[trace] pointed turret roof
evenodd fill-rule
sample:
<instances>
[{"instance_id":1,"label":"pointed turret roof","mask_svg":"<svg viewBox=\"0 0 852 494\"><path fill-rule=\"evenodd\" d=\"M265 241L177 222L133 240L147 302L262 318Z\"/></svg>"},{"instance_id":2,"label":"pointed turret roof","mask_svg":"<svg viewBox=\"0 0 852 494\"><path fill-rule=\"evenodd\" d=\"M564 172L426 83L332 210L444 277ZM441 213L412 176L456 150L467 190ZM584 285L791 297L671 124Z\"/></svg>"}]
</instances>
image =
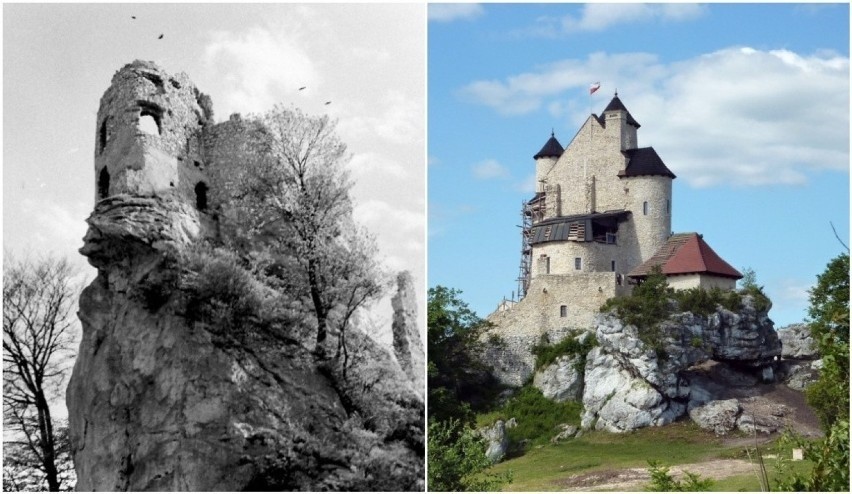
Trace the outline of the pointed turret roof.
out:
<instances>
[{"instance_id":1,"label":"pointed turret roof","mask_svg":"<svg viewBox=\"0 0 852 494\"><path fill-rule=\"evenodd\" d=\"M544 157L554 157L558 158L563 154L564 150L563 146L559 142L555 137L554 133L552 132L551 136L542 148L533 158L537 160L538 159Z\"/></svg>"},{"instance_id":2,"label":"pointed turret roof","mask_svg":"<svg viewBox=\"0 0 852 494\"><path fill-rule=\"evenodd\" d=\"M638 129L640 125L632 116L618 97L617 90L614 96L603 112L604 113L612 111L624 111L627 115L627 123L634 126Z\"/></svg>"},{"instance_id":3,"label":"pointed turret roof","mask_svg":"<svg viewBox=\"0 0 852 494\"><path fill-rule=\"evenodd\" d=\"M704 241L702 236L693 232L672 235L668 240L653 256L629 273L628 277L643 278L650 274L654 266L660 266L664 275L693 274L705 274L736 279L742 278L742 274L725 261Z\"/></svg>"},{"instance_id":4,"label":"pointed turret roof","mask_svg":"<svg viewBox=\"0 0 852 494\"><path fill-rule=\"evenodd\" d=\"M627 177L649 175L667 176L673 179L677 177L667 167L657 153L652 147L624 150L622 153L628 160L626 168L618 173L618 177Z\"/></svg>"}]
</instances>

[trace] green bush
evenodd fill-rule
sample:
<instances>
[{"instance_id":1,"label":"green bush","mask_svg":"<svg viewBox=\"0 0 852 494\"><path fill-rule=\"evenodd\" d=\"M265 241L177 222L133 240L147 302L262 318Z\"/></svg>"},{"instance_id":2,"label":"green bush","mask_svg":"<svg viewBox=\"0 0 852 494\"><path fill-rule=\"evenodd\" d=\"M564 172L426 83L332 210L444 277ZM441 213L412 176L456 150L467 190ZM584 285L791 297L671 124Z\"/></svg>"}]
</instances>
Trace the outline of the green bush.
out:
<instances>
[{"instance_id":1,"label":"green bush","mask_svg":"<svg viewBox=\"0 0 852 494\"><path fill-rule=\"evenodd\" d=\"M428 490L433 492L438 491L487 491L498 490L501 484L512 481L509 475L496 475L483 473L491 464L485 455L486 447L484 439L472 429L461 424L458 420L451 419L445 422L429 421L428 448Z\"/></svg>"},{"instance_id":2,"label":"green bush","mask_svg":"<svg viewBox=\"0 0 852 494\"><path fill-rule=\"evenodd\" d=\"M510 449L517 450L526 440L533 444L540 444L547 443L558 431L556 426L563 424L580 425L580 417L583 406L579 403L570 401L558 403L544 397L541 391L529 384L521 389L517 395L510 399L498 414L505 420L516 418L517 426L506 431L510 441Z\"/></svg>"},{"instance_id":3,"label":"green bush","mask_svg":"<svg viewBox=\"0 0 852 494\"><path fill-rule=\"evenodd\" d=\"M546 334L543 334L540 343L532 348L532 352L536 357L535 369L538 370L545 368L561 356L574 356L581 357L576 364L576 367L579 372L583 372L585 365L585 357L591 349L598 345L598 343L594 335L590 335L582 342L576 340L581 332L575 330L568 336L564 338L558 343L550 345Z\"/></svg>"},{"instance_id":4,"label":"green bush","mask_svg":"<svg viewBox=\"0 0 852 494\"><path fill-rule=\"evenodd\" d=\"M687 492L710 491L714 482L710 479L702 478L697 474L686 471L684 472L685 480L675 480L669 473L669 468L653 460L649 460L649 473L651 477L651 482L647 487L648 491L659 492Z\"/></svg>"}]
</instances>

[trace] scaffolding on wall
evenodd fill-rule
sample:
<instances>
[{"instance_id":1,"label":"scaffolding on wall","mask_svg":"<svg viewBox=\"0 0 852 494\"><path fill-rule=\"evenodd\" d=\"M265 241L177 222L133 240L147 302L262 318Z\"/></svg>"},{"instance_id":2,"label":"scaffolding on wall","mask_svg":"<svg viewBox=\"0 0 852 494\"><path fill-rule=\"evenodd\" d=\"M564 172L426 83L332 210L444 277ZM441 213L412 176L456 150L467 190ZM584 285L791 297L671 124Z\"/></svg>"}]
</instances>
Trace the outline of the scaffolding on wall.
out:
<instances>
[{"instance_id":1,"label":"scaffolding on wall","mask_svg":"<svg viewBox=\"0 0 852 494\"><path fill-rule=\"evenodd\" d=\"M521 244L521 256L519 268L518 285L518 300L522 299L526 294L530 283L532 262L532 248L530 242L533 224L543 219L546 206L546 193L540 192L531 200L522 202L521 213Z\"/></svg>"}]
</instances>

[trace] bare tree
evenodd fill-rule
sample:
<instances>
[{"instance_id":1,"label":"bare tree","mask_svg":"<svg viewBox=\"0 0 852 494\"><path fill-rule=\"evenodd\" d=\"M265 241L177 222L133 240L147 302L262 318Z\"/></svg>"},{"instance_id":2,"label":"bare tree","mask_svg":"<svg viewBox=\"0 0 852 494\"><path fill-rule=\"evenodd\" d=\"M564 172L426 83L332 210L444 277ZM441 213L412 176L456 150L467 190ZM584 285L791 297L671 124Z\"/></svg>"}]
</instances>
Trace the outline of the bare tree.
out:
<instances>
[{"instance_id":1,"label":"bare tree","mask_svg":"<svg viewBox=\"0 0 852 494\"><path fill-rule=\"evenodd\" d=\"M327 116L309 116L296 109L279 105L253 123L247 124L250 146L241 167L217 170L214 176L223 223L253 239L247 245L263 244L268 247L275 262L286 267L286 276L297 292L306 292L317 325L316 354L325 358L325 343L331 329L338 332L338 350L346 359L345 331L355 311L380 295L384 284L374 258L376 250L373 241L352 220L351 180L345 168L348 158L345 145L335 133L336 123Z\"/></svg>"},{"instance_id":2,"label":"bare tree","mask_svg":"<svg viewBox=\"0 0 852 494\"><path fill-rule=\"evenodd\" d=\"M35 262L9 260L4 264L3 309L3 359L4 427L12 434L6 443L10 451L20 450L23 458L30 458L34 468L43 471L49 491L60 491L58 456L63 450L62 440L55 427L50 403L61 395L61 389L68 371L67 363L72 356L73 333L75 326L74 309L79 291L71 284L73 271L67 261L48 258Z\"/></svg>"}]
</instances>

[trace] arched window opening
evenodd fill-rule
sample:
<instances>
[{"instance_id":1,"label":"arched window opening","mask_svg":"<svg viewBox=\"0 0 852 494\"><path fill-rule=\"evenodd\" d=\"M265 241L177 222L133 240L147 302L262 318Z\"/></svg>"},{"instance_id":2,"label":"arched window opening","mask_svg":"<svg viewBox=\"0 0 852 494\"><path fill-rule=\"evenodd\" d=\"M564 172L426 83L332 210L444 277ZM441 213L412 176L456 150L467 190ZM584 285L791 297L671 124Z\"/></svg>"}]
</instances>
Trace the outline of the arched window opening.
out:
<instances>
[{"instance_id":1,"label":"arched window opening","mask_svg":"<svg viewBox=\"0 0 852 494\"><path fill-rule=\"evenodd\" d=\"M163 121L161 121L163 110L157 105L143 101L139 101L140 112L139 116L138 127L140 131L153 135L161 135L162 131L161 125Z\"/></svg>"},{"instance_id":2,"label":"arched window opening","mask_svg":"<svg viewBox=\"0 0 852 494\"><path fill-rule=\"evenodd\" d=\"M142 132L153 135L160 135L160 127L159 123L154 115L147 113L143 110L140 116L138 127Z\"/></svg>"},{"instance_id":3,"label":"arched window opening","mask_svg":"<svg viewBox=\"0 0 852 494\"><path fill-rule=\"evenodd\" d=\"M208 200L207 195L208 189L207 185L203 182L199 182L195 187L196 202L196 206L198 210L205 211L208 206Z\"/></svg>"},{"instance_id":4,"label":"arched window opening","mask_svg":"<svg viewBox=\"0 0 852 494\"><path fill-rule=\"evenodd\" d=\"M107 130L107 126L108 118L105 118L100 127L99 136L99 154L104 152L107 142L107 136L108 138Z\"/></svg>"},{"instance_id":5,"label":"arched window opening","mask_svg":"<svg viewBox=\"0 0 852 494\"><path fill-rule=\"evenodd\" d=\"M98 200L105 198L109 196L110 176L107 170L107 167L104 167L99 174L97 187L98 191Z\"/></svg>"}]
</instances>

